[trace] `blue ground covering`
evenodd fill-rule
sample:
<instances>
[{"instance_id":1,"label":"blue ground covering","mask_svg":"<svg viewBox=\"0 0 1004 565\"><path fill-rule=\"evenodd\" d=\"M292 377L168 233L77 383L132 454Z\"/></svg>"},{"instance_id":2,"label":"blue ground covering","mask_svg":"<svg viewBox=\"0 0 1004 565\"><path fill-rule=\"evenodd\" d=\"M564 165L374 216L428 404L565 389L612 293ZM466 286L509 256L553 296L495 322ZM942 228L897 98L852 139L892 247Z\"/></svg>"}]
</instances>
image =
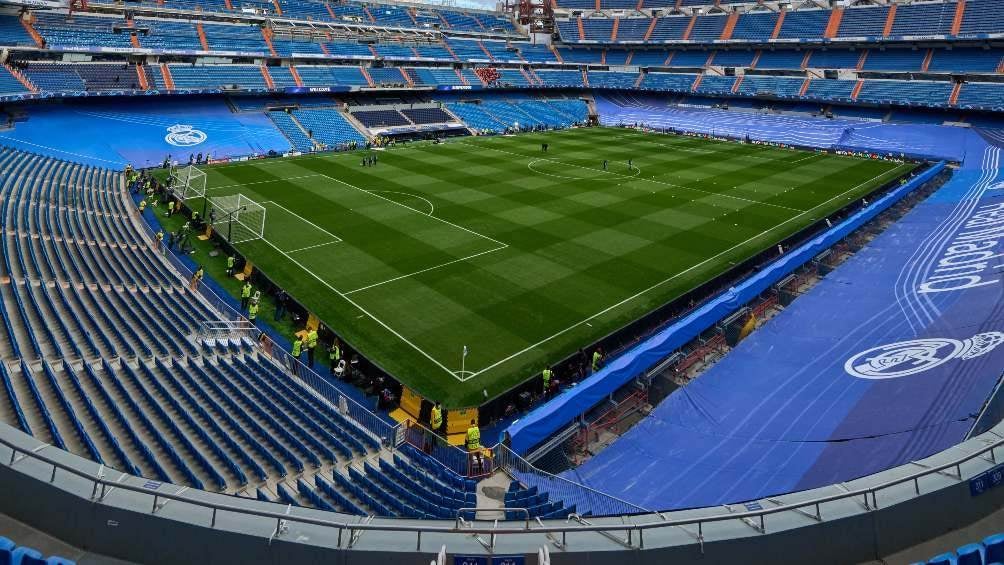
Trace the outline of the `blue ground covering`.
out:
<instances>
[{"instance_id":1,"label":"blue ground covering","mask_svg":"<svg viewBox=\"0 0 1004 565\"><path fill-rule=\"evenodd\" d=\"M290 143L274 126L264 113L234 113L223 99L161 98L155 100L80 102L27 108L28 119L15 125L14 130L0 133L0 140L4 144L65 159L103 167L120 168L129 162L137 167L159 165L167 154L187 163L190 154L204 153L216 156L245 155L273 150L283 152L290 150ZM174 135L167 129L176 126L191 126L178 128Z\"/></svg>"},{"instance_id":2,"label":"blue ground covering","mask_svg":"<svg viewBox=\"0 0 1004 565\"><path fill-rule=\"evenodd\" d=\"M1004 336L1004 291L1000 243L1004 238L1004 184L998 168L1000 148L986 146L982 152L970 152L966 165L949 183L743 343L705 374L672 394L645 420L568 477L646 508L673 509L737 502L845 481L929 456L964 439L1002 373L1004 347L995 347Z\"/></svg>"}]
</instances>

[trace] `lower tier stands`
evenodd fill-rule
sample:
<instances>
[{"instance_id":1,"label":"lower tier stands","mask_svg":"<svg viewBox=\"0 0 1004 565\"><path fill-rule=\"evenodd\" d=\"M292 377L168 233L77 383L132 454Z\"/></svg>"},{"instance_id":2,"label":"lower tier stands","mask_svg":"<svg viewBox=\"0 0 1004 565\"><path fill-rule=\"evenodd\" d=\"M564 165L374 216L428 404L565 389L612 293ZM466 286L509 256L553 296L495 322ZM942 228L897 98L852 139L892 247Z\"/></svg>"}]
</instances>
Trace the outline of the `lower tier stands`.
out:
<instances>
[{"instance_id":1,"label":"lower tier stands","mask_svg":"<svg viewBox=\"0 0 1004 565\"><path fill-rule=\"evenodd\" d=\"M0 69L0 95L13 95L22 94L30 92L29 88L14 75L11 69L3 65Z\"/></svg>"},{"instance_id":2,"label":"lower tier stands","mask_svg":"<svg viewBox=\"0 0 1004 565\"><path fill-rule=\"evenodd\" d=\"M929 565L993 565L1004 563L1004 533L998 533L987 537L981 541L966 544L952 551L946 552L933 557L925 562ZM917 565L923 565L923 563L918 563Z\"/></svg>"},{"instance_id":3,"label":"lower tier stands","mask_svg":"<svg viewBox=\"0 0 1004 565\"><path fill-rule=\"evenodd\" d=\"M13 541L5 537L0 536L0 563L15 565L75 565L75 561L70 560L59 556L43 557L41 552L33 548L25 546L19 546Z\"/></svg>"},{"instance_id":4,"label":"lower tier stands","mask_svg":"<svg viewBox=\"0 0 1004 565\"><path fill-rule=\"evenodd\" d=\"M447 104L448 109L471 128L478 131L499 133L510 129L534 127L558 128L587 122L588 110L585 102L581 100L551 99L544 100L532 99L506 98L486 100L479 103L461 102Z\"/></svg>"},{"instance_id":5,"label":"lower tier stands","mask_svg":"<svg viewBox=\"0 0 1004 565\"><path fill-rule=\"evenodd\" d=\"M105 63L101 64L25 62L16 65L23 73L27 79L39 89L45 91L95 91L142 90L135 66L121 63Z\"/></svg>"},{"instance_id":6,"label":"lower tier stands","mask_svg":"<svg viewBox=\"0 0 1004 565\"><path fill-rule=\"evenodd\" d=\"M351 143L364 144L366 139L345 117L339 110L331 108L300 108L292 112L292 116L314 141L320 144L322 148L332 148Z\"/></svg>"},{"instance_id":7,"label":"lower tier stands","mask_svg":"<svg viewBox=\"0 0 1004 565\"><path fill-rule=\"evenodd\" d=\"M0 215L6 228L0 243L0 307L4 336L0 341L0 420L36 439L129 474L191 487L361 515L454 518L460 508L476 506L475 483L454 475L413 449L394 454L382 449L380 439L360 427L324 397L257 353L256 346L243 338L200 342L195 337L202 320L214 315L141 231L120 173L4 148L0 150ZM0 553L14 548L0 543Z\"/></svg>"}]
</instances>

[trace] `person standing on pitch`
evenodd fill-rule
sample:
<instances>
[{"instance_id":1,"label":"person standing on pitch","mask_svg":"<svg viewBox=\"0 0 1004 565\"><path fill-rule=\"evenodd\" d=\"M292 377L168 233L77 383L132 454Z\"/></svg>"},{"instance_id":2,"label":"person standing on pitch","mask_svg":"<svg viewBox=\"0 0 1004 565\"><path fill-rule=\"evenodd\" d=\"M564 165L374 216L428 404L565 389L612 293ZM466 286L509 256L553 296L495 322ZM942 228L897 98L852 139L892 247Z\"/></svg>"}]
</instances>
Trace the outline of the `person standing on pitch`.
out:
<instances>
[{"instance_id":1,"label":"person standing on pitch","mask_svg":"<svg viewBox=\"0 0 1004 565\"><path fill-rule=\"evenodd\" d=\"M604 159L602 165L603 171L607 171L608 167L608 160Z\"/></svg>"},{"instance_id":2,"label":"person standing on pitch","mask_svg":"<svg viewBox=\"0 0 1004 565\"><path fill-rule=\"evenodd\" d=\"M193 275L191 281L191 290L196 291L198 288L198 286L202 279L204 275L204 270L202 266L199 266L197 270Z\"/></svg>"},{"instance_id":3,"label":"person standing on pitch","mask_svg":"<svg viewBox=\"0 0 1004 565\"><path fill-rule=\"evenodd\" d=\"M313 368L315 359L315 351L318 340L318 332L315 328L308 330L307 334L306 343L308 359L308 366Z\"/></svg>"},{"instance_id":4,"label":"person standing on pitch","mask_svg":"<svg viewBox=\"0 0 1004 565\"><path fill-rule=\"evenodd\" d=\"M437 435L442 435L442 429L443 421L441 404L437 401L431 409L430 418L430 426L432 431Z\"/></svg>"},{"instance_id":5,"label":"person standing on pitch","mask_svg":"<svg viewBox=\"0 0 1004 565\"><path fill-rule=\"evenodd\" d=\"M274 314L274 320L281 320L286 312L288 299L288 295L283 289L279 289L275 299L276 304Z\"/></svg>"},{"instance_id":6,"label":"person standing on pitch","mask_svg":"<svg viewBox=\"0 0 1004 565\"><path fill-rule=\"evenodd\" d=\"M331 376L335 376L335 370L341 358L341 351L338 338L336 336L328 350L330 367L329 368L329 373Z\"/></svg>"},{"instance_id":7,"label":"person standing on pitch","mask_svg":"<svg viewBox=\"0 0 1004 565\"><path fill-rule=\"evenodd\" d=\"M234 275L235 262L235 258L233 254L230 254L227 258L227 276L230 277Z\"/></svg>"},{"instance_id":8,"label":"person standing on pitch","mask_svg":"<svg viewBox=\"0 0 1004 565\"><path fill-rule=\"evenodd\" d=\"M259 305L258 301L252 301L248 307L248 318L251 323L256 326L256 321L259 310Z\"/></svg>"},{"instance_id":9,"label":"person standing on pitch","mask_svg":"<svg viewBox=\"0 0 1004 565\"><path fill-rule=\"evenodd\" d=\"M250 301L250 298L252 290L252 286L249 280L246 281L241 290L241 311L246 310Z\"/></svg>"},{"instance_id":10,"label":"person standing on pitch","mask_svg":"<svg viewBox=\"0 0 1004 565\"><path fill-rule=\"evenodd\" d=\"M477 469L483 469L483 464L481 452L480 437L480 431L476 420L472 419L469 427L466 433L466 446L470 457L477 460Z\"/></svg>"},{"instance_id":11,"label":"person standing on pitch","mask_svg":"<svg viewBox=\"0 0 1004 565\"><path fill-rule=\"evenodd\" d=\"M291 369L294 375L298 376L299 369L298 368L300 357L302 352L303 340L299 335L295 335L294 338L291 349L291 355L295 361L291 365Z\"/></svg>"},{"instance_id":12,"label":"person standing on pitch","mask_svg":"<svg viewBox=\"0 0 1004 565\"><path fill-rule=\"evenodd\" d=\"M603 354L601 348L597 347L592 356L591 372L595 373L599 370L602 365L603 358Z\"/></svg>"},{"instance_id":13,"label":"person standing on pitch","mask_svg":"<svg viewBox=\"0 0 1004 565\"><path fill-rule=\"evenodd\" d=\"M551 380L553 376L553 372L550 367L545 367L542 372L542 395L546 395L550 385Z\"/></svg>"}]
</instances>

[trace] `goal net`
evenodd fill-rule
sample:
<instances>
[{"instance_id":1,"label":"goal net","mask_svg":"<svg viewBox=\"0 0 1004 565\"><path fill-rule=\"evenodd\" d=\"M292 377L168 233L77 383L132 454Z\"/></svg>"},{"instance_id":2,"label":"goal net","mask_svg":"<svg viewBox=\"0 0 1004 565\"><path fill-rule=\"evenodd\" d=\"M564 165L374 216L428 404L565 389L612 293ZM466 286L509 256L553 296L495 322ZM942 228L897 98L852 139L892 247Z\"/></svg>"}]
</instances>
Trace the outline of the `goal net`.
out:
<instances>
[{"instance_id":1,"label":"goal net","mask_svg":"<svg viewBox=\"0 0 1004 565\"><path fill-rule=\"evenodd\" d=\"M190 165L185 167L174 167L171 172L171 176L174 180L172 186L172 191L179 199L184 200L191 198L205 197L206 188L206 173L193 166Z\"/></svg>"},{"instance_id":2,"label":"goal net","mask_svg":"<svg viewBox=\"0 0 1004 565\"><path fill-rule=\"evenodd\" d=\"M266 208L240 193L232 195L208 198L209 209L207 221L212 225L214 230L233 244L264 238Z\"/></svg>"}]
</instances>

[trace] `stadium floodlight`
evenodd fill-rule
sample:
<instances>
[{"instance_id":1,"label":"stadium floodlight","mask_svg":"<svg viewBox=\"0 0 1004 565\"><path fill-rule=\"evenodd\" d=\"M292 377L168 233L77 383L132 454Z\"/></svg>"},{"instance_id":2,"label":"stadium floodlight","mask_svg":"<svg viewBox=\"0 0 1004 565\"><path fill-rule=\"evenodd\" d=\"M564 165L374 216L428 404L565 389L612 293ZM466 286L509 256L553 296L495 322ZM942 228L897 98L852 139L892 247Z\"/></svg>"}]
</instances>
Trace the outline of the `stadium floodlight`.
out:
<instances>
[{"instance_id":1,"label":"stadium floodlight","mask_svg":"<svg viewBox=\"0 0 1004 565\"><path fill-rule=\"evenodd\" d=\"M174 194L182 201L192 198L204 197L206 190L206 173L195 167L191 165L181 168L176 166L171 168L171 176L174 180L171 189Z\"/></svg>"},{"instance_id":2,"label":"stadium floodlight","mask_svg":"<svg viewBox=\"0 0 1004 565\"><path fill-rule=\"evenodd\" d=\"M207 220L217 232L225 234L227 239L231 243L236 244L263 238L264 232L266 209L261 205L242 194L238 193L231 195L207 198L210 209L208 213Z\"/></svg>"}]
</instances>

